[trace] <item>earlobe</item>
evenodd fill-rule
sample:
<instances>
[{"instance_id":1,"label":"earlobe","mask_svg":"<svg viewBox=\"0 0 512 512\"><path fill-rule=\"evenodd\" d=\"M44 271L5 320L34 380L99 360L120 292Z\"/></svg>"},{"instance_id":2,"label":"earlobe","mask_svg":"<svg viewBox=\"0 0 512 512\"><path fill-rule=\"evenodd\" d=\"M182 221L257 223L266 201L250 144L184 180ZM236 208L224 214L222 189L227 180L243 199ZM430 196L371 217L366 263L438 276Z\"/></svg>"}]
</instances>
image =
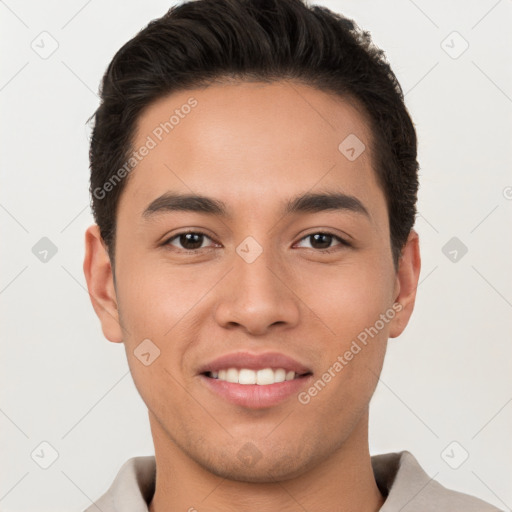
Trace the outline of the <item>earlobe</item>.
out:
<instances>
[{"instance_id":1,"label":"earlobe","mask_svg":"<svg viewBox=\"0 0 512 512\"><path fill-rule=\"evenodd\" d=\"M83 268L92 305L100 321L104 335L109 341L119 343L123 341L122 330L119 321L119 316L111 264L108 253L101 236L98 225L92 225L86 230L85 237L85 255Z\"/></svg>"},{"instance_id":2,"label":"earlobe","mask_svg":"<svg viewBox=\"0 0 512 512\"><path fill-rule=\"evenodd\" d=\"M395 295L394 300L401 307L396 307L397 313L390 324L389 337L394 338L399 336L404 330L408 323L413 311L414 307L418 283L421 267L421 261L419 243L419 237L415 230L411 230L407 242L403 248L396 277Z\"/></svg>"}]
</instances>

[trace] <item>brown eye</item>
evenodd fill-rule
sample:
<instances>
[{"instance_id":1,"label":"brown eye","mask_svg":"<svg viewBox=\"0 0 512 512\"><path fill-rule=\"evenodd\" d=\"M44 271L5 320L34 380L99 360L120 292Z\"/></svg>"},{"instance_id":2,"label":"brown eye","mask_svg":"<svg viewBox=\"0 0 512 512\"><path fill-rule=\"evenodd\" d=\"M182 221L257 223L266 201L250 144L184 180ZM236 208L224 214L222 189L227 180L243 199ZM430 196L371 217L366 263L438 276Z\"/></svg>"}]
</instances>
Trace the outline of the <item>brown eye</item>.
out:
<instances>
[{"instance_id":1,"label":"brown eye","mask_svg":"<svg viewBox=\"0 0 512 512\"><path fill-rule=\"evenodd\" d=\"M206 239L212 240L204 234L199 232L183 232L185 233L180 233L174 236L167 241L164 245L170 245L184 250L191 251L203 248L203 244Z\"/></svg>"},{"instance_id":2,"label":"brown eye","mask_svg":"<svg viewBox=\"0 0 512 512\"><path fill-rule=\"evenodd\" d=\"M333 240L333 236L328 234L322 233L317 233L309 236L311 240L311 245L315 248L320 249L324 249L329 248Z\"/></svg>"},{"instance_id":3,"label":"brown eye","mask_svg":"<svg viewBox=\"0 0 512 512\"><path fill-rule=\"evenodd\" d=\"M301 242L305 240L310 240L310 244L309 248L316 249L320 251L329 249L333 248L332 243L334 241L340 242L336 245L349 246L348 242L338 236L331 233L325 232L318 232L316 233L312 233L304 237Z\"/></svg>"}]
</instances>

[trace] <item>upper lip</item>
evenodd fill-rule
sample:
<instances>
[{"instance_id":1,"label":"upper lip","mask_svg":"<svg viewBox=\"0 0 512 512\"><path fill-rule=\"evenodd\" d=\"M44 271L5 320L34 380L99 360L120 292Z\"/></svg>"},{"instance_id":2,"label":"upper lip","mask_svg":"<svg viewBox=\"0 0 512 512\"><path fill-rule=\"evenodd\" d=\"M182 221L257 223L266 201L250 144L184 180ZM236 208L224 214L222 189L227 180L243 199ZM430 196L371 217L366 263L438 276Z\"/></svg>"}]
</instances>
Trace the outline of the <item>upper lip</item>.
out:
<instances>
[{"instance_id":1,"label":"upper lip","mask_svg":"<svg viewBox=\"0 0 512 512\"><path fill-rule=\"evenodd\" d=\"M241 369L243 368L257 370L267 368L282 368L287 371L293 371L300 375L308 373L312 373L312 370L303 364L288 356L277 352L267 352L256 354L248 352L236 352L223 355L201 366L198 373L203 373L217 371L222 369L235 368Z\"/></svg>"}]
</instances>

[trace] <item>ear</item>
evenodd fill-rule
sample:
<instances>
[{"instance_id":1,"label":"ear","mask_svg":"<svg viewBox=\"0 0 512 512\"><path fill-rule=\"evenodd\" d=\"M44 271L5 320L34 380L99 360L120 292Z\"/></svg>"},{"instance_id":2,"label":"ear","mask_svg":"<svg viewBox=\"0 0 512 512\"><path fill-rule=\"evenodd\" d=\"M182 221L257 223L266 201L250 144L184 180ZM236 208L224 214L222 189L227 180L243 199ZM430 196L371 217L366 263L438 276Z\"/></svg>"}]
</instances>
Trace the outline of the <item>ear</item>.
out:
<instances>
[{"instance_id":1,"label":"ear","mask_svg":"<svg viewBox=\"0 0 512 512\"><path fill-rule=\"evenodd\" d=\"M395 291L394 297L395 303L400 303L393 307L401 308L390 323L389 337L394 338L399 336L405 329L413 312L421 266L421 261L419 243L419 235L412 229L407 241L403 248L399 262L399 268L396 275Z\"/></svg>"},{"instance_id":2,"label":"ear","mask_svg":"<svg viewBox=\"0 0 512 512\"><path fill-rule=\"evenodd\" d=\"M122 330L120 326L118 308L113 276L109 255L97 225L92 225L86 230L85 237L85 255L83 268L92 305L101 323L103 334L111 342L119 343L123 341Z\"/></svg>"}]
</instances>

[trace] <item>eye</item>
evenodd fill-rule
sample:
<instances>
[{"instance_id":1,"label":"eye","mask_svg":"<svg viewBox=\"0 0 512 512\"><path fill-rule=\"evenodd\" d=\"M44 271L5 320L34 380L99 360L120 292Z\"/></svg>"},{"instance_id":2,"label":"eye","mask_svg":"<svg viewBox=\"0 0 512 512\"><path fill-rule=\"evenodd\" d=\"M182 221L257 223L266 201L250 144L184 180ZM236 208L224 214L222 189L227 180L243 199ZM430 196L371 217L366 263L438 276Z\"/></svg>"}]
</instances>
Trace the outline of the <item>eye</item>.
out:
<instances>
[{"instance_id":1,"label":"eye","mask_svg":"<svg viewBox=\"0 0 512 512\"><path fill-rule=\"evenodd\" d=\"M184 251L196 251L212 246L210 245L204 245L207 240L214 241L203 232L189 231L185 231L177 234L167 240L163 245L166 246L171 246ZM320 252L329 253L336 249L336 245L332 246L333 241L338 241L337 246L351 246L346 240L332 233L322 231L309 234L302 238L299 244L303 241L310 239L310 245L305 248L317 249Z\"/></svg>"},{"instance_id":2,"label":"eye","mask_svg":"<svg viewBox=\"0 0 512 512\"><path fill-rule=\"evenodd\" d=\"M301 242L305 240L310 239L310 244L309 248L316 249L322 252L332 252L332 248L331 243L336 240L339 242L338 246L351 246L348 242L340 237L330 232L320 232L312 233L302 238Z\"/></svg>"},{"instance_id":3,"label":"eye","mask_svg":"<svg viewBox=\"0 0 512 512\"><path fill-rule=\"evenodd\" d=\"M206 239L212 241L212 239L203 233L191 231L179 233L168 239L163 245L168 245L187 251L193 251L204 248L209 246L202 246Z\"/></svg>"}]
</instances>

